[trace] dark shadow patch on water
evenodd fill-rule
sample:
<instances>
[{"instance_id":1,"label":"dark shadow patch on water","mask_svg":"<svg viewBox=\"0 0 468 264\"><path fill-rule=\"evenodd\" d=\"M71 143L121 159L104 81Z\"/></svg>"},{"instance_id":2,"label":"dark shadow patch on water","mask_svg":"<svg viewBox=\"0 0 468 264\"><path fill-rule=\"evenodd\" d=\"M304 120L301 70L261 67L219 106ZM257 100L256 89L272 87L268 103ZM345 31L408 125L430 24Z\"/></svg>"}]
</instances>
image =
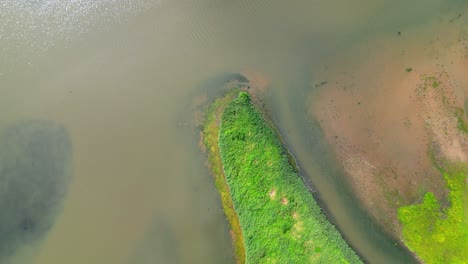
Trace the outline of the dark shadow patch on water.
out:
<instances>
[{"instance_id":1,"label":"dark shadow patch on water","mask_svg":"<svg viewBox=\"0 0 468 264\"><path fill-rule=\"evenodd\" d=\"M214 75L215 76L201 82L191 89L186 98L187 103L183 104L184 106L180 107L180 111L176 118L178 126L183 126L187 129L189 129L196 133L197 138L204 124L205 114L208 110L214 100L223 96L230 90L234 88L245 89L250 89L249 79L239 73L227 72L221 72ZM201 98L201 101L197 102L197 98Z\"/></svg>"},{"instance_id":2,"label":"dark shadow patch on water","mask_svg":"<svg viewBox=\"0 0 468 264\"><path fill-rule=\"evenodd\" d=\"M45 237L53 225L56 217L58 215L71 179L71 166L72 144L66 129L62 126L51 121L41 120L31 120L18 122L7 127L0 136L0 263L7 263L8 259L16 253L23 246L31 246Z\"/></svg>"},{"instance_id":3,"label":"dark shadow patch on water","mask_svg":"<svg viewBox=\"0 0 468 264\"><path fill-rule=\"evenodd\" d=\"M230 89L235 87L239 88L244 87L250 82L246 77L239 73L224 72L218 74L214 77L202 82L201 84L196 86L195 88L191 90L192 94L191 98L205 94L210 99L208 100L213 100L223 95Z\"/></svg>"}]
</instances>

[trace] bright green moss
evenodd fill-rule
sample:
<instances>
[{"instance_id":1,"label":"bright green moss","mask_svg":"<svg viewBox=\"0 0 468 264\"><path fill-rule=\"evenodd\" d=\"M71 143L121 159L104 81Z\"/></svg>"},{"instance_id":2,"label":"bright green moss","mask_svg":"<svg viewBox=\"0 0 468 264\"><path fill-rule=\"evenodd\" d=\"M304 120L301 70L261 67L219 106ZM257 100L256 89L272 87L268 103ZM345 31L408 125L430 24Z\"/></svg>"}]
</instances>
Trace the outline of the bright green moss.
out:
<instances>
[{"instance_id":1,"label":"bright green moss","mask_svg":"<svg viewBox=\"0 0 468 264\"><path fill-rule=\"evenodd\" d=\"M313 198L289 162L284 149L273 130L265 121L259 110L251 104L249 95L243 92L226 107L222 116L219 137L219 144L224 173L226 177L235 209L239 217L245 245L246 263L361 263L360 259L345 242L334 226L330 224Z\"/></svg>"},{"instance_id":2,"label":"bright green moss","mask_svg":"<svg viewBox=\"0 0 468 264\"><path fill-rule=\"evenodd\" d=\"M467 205L468 193L466 181L467 170L461 167L453 167L449 170L442 173L450 192L448 196L448 201L450 205L443 209L441 203L431 192L425 194L422 203L412 205L404 206L398 209L398 215L403 227L403 238L407 246L419 256L425 263L430 264L435 263L439 264L446 263L456 264L461 263L468 263L468 236Z\"/></svg>"}]
</instances>

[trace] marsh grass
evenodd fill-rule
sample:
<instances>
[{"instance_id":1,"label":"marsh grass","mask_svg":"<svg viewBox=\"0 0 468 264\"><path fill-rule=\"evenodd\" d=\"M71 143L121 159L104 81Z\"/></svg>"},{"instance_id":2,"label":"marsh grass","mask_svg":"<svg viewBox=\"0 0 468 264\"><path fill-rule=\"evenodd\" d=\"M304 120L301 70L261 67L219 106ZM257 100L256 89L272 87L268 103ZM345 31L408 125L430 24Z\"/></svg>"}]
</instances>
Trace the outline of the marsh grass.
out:
<instances>
[{"instance_id":1,"label":"marsh grass","mask_svg":"<svg viewBox=\"0 0 468 264\"><path fill-rule=\"evenodd\" d=\"M352 249L348 246L334 226L328 221L289 161L285 150L275 133L274 129L266 122L261 113L250 101L250 96L244 92L240 92L238 97L230 102L225 108L221 118L221 123L219 131L219 151L222 163L221 167L227 180L229 192L236 212L239 218L245 245L245 255L247 263L361 263L359 258ZM211 141L216 139L205 139Z\"/></svg>"}]
</instances>

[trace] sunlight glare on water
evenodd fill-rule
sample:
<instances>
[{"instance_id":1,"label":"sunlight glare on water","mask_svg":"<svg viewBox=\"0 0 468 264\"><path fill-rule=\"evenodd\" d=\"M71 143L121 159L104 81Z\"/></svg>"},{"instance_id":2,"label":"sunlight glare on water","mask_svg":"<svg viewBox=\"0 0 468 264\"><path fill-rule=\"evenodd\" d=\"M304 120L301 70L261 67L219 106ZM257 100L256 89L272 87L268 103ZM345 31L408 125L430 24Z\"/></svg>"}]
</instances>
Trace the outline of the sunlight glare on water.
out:
<instances>
[{"instance_id":1,"label":"sunlight glare on water","mask_svg":"<svg viewBox=\"0 0 468 264\"><path fill-rule=\"evenodd\" d=\"M62 41L68 42L73 40L87 32L94 27L98 26L104 30L116 23L120 23L124 22L126 18L152 6L159 4L159 0L155 1L147 0L19 0L0 0L0 59L4 59L7 57L24 60L38 52L44 51Z\"/></svg>"}]
</instances>

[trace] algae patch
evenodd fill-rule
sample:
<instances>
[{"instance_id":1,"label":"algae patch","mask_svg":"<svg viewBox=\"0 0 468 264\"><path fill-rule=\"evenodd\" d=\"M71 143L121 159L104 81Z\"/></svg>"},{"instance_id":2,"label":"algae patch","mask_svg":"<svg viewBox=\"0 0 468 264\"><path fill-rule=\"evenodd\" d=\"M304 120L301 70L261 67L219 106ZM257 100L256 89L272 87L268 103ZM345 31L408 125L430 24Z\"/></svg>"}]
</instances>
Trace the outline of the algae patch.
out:
<instances>
[{"instance_id":1,"label":"algae patch","mask_svg":"<svg viewBox=\"0 0 468 264\"><path fill-rule=\"evenodd\" d=\"M433 193L429 192L425 194L421 203L400 207L398 210L398 215L403 227L403 237L406 244L410 249L417 253L420 258L427 263L465 263L468 259L468 221L466 217L468 196L466 180L467 170L464 166L452 166L447 170L441 170L442 173L450 192L447 199L450 205L444 208L442 202L437 199Z\"/></svg>"}]
</instances>

